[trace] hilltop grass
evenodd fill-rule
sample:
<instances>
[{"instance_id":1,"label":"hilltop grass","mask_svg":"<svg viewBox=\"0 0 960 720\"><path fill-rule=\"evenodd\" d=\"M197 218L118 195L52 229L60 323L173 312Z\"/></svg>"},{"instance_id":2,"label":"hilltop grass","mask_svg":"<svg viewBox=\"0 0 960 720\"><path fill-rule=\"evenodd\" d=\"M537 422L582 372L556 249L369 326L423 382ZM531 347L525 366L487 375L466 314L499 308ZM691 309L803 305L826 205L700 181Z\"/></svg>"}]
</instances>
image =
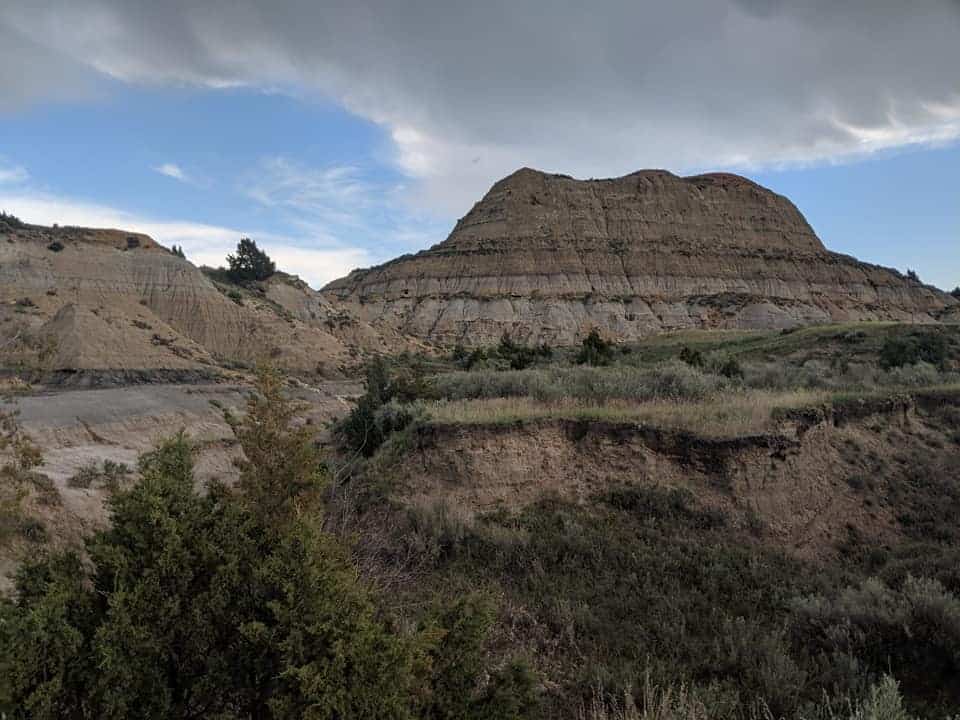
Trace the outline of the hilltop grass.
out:
<instances>
[{"instance_id":1,"label":"hilltop grass","mask_svg":"<svg viewBox=\"0 0 960 720\"><path fill-rule=\"evenodd\" d=\"M425 407L429 421L441 425L501 425L556 419L634 423L688 432L705 437L732 437L773 432L778 429L779 418L790 412L832 407L859 401L879 400L917 393L905 388L866 392L833 392L825 390L754 391L721 393L705 399L679 401L667 398L644 401L616 400L600 403L572 399L549 401L542 401L529 397L482 398L431 403ZM960 395L960 383L926 387L922 391Z\"/></svg>"},{"instance_id":2,"label":"hilltop grass","mask_svg":"<svg viewBox=\"0 0 960 720\"><path fill-rule=\"evenodd\" d=\"M798 390L787 392L735 393L697 401L654 400L645 402L614 400L602 405L575 401L542 402L528 397L498 398L452 401L429 406L427 410L430 419L433 423L463 425L520 423L548 419L563 419L638 423L669 429L681 430L707 437L731 437L769 432L777 429L773 416L776 410L819 405L828 401L831 394L821 391Z\"/></svg>"}]
</instances>

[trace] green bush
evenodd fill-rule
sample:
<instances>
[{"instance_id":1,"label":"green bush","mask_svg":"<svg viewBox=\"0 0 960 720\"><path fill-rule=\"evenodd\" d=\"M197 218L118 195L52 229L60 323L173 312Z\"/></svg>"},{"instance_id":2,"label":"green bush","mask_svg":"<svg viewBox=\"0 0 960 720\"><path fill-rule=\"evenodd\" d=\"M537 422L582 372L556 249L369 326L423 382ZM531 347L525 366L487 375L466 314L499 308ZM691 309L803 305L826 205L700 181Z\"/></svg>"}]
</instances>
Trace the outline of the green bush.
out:
<instances>
[{"instance_id":1,"label":"green bush","mask_svg":"<svg viewBox=\"0 0 960 720\"><path fill-rule=\"evenodd\" d=\"M679 359L689 365L699 368L705 367L705 360L703 355L699 350L684 346L679 353Z\"/></svg>"},{"instance_id":2,"label":"green bush","mask_svg":"<svg viewBox=\"0 0 960 720\"><path fill-rule=\"evenodd\" d=\"M414 377L401 373L391 376L391 369L384 359L376 358L367 365L365 391L351 412L334 426L334 431L341 448L370 458L391 433L404 429L422 414L421 406L410 403L412 399L426 392L419 375Z\"/></svg>"},{"instance_id":3,"label":"green bush","mask_svg":"<svg viewBox=\"0 0 960 720\"><path fill-rule=\"evenodd\" d=\"M100 478L101 472L98 464L94 461L90 461L82 466L72 475L68 478L66 483L68 487L82 489L88 489Z\"/></svg>"},{"instance_id":4,"label":"green bush","mask_svg":"<svg viewBox=\"0 0 960 720\"><path fill-rule=\"evenodd\" d=\"M582 346L575 360L579 364L584 364L594 366L601 366L608 365L612 362L613 356L613 345L608 341L603 339L598 330L594 327L582 342Z\"/></svg>"},{"instance_id":5,"label":"green bush","mask_svg":"<svg viewBox=\"0 0 960 720\"><path fill-rule=\"evenodd\" d=\"M34 543L43 543L47 541L48 535L46 528L38 518L23 518L20 523L19 530L20 534L28 541Z\"/></svg>"},{"instance_id":6,"label":"green bush","mask_svg":"<svg viewBox=\"0 0 960 720\"><path fill-rule=\"evenodd\" d=\"M744 375L743 369L737 359L731 356L724 359L717 367L717 374L718 374L729 379L742 379Z\"/></svg>"},{"instance_id":7,"label":"green bush","mask_svg":"<svg viewBox=\"0 0 960 720\"><path fill-rule=\"evenodd\" d=\"M888 369L924 362L944 370L949 356L949 346L944 335L934 331L926 331L888 338L881 347L879 361L882 368Z\"/></svg>"},{"instance_id":8,"label":"green bush","mask_svg":"<svg viewBox=\"0 0 960 720\"><path fill-rule=\"evenodd\" d=\"M824 668L819 682L855 692L859 689L839 669L862 664L877 677L890 670L914 696L937 698L945 694L954 703L960 702L960 688L955 683L960 674L960 600L938 581L907 576L899 587L891 587L877 579L870 579L832 596L816 595L798 599L793 603L794 619L793 632L796 642L808 645L813 651L839 659Z\"/></svg>"}]
</instances>

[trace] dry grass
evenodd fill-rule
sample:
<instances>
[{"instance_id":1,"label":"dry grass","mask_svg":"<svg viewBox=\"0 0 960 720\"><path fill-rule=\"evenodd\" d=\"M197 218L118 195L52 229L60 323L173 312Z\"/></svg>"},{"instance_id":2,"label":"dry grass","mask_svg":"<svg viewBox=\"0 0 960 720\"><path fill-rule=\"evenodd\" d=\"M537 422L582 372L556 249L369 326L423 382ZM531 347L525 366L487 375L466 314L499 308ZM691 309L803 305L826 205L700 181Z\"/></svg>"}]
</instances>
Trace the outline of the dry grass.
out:
<instances>
[{"instance_id":1,"label":"dry grass","mask_svg":"<svg viewBox=\"0 0 960 720\"><path fill-rule=\"evenodd\" d=\"M502 424L556 418L643 423L663 428L684 430L707 437L733 437L772 431L776 426L771 417L775 409L799 407L824 403L830 399L830 394L824 391L797 390L785 392L769 392L729 393L705 400L680 402L667 400L636 402L617 400L600 405L573 401L544 402L522 397L451 401L428 406L428 415L432 421L441 424Z\"/></svg>"}]
</instances>

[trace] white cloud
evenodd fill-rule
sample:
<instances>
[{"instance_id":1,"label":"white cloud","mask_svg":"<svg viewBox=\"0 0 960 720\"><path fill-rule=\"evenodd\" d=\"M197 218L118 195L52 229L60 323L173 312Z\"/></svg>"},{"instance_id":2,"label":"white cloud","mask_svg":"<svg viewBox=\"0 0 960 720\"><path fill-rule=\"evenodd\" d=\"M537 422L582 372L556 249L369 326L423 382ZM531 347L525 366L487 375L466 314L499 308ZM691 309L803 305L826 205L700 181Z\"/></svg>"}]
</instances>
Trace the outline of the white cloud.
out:
<instances>
[{"instance_id":1,"label":"white cloud","mask_svg":"<svg viewBox=\"0 0 960 720\"><path fill-rule=\"evenodd\" d=\"M176 164L172 163L165 163L153 168L154 171L167 177L183 182L192 182L188 175Z\"/></svg>"},{"instance_id":2,"label":"white cloud","mask_svg":"<svg viewBox=\"0 0 960 720\"><path fill-rule=\"evenodd\" d=\"M832 162L892 147L953 141L960 136L960 91L955 80L960 61L960 4L955 0L928 0L920 4L891 0L678 0L668 3L604 0L598 5L535 0L482 5L464 0L428 0L413 5L382 0L272 0L143 3L124 0L35 0L0 8L0 24L41 50L71 56L78 63L129 83L194 83L213 88L243 85L325 95L388 130L398 166L414 180L409 189L430 208L461 215L494 180L524 164L583 177L616 175L647 166L680 170ZM47 75L10 79L18 88L62 90ZM32 68L21 47L8 61L0 43L0 67Z\"/></svg>"},{"instance_id":3,"label":"white cloud","mask_svg":"<svg viewBox=\"0 0 960 720\"><path fill-rule=\"evenodd\" d=\"M351 166L333 166L319 169L303 166L283 157L274 157L263 160L257 168L247 175L243 190L249 197L264 206L308 216L319 223L341 226L349 226L364 222L360 212L370 209L375 203L373 196L378 190L374 184L363 179L359 170Z\"/></svg>"},{"instance_id":4,"label":"white cloud","mask_svg":"<svg viewBox=\"0 0 960 720\"><path fill-rule=\"evenodd\" d=\"M342 243L359 244L376 249L382 261L394 255L420 249L425 245L441 241L449 233L450 225L414 211L403 197L404 187L373 179L359 167L342 165L314 168L280 156L264 159L241 180L241 191L257 203L275 212L289 225L298 229L300 234L327 243Z\"/></svg>"},{"instance_id":5,"label":"white cloud","mask_svg":"<svg viewBox=\"0 0 960 720\"><path fill-rule=\"evenodd\" d=\"M0 191L0 207L12 212L26 222L47 225L53 224L126 229L147 234L165 246L181 245L190 261L197 265L219 266L225 264L226 255L234 251L239 238L248 234L253 236L275 261L280 269L299 276L316 289L332 280L344 276L352 269L373 263L366 249L354 247L312 247L303 245L305 240L187 221L161 220L144 217L115 208L32 192L10 193Z\"/></svg>"}]
</instances>

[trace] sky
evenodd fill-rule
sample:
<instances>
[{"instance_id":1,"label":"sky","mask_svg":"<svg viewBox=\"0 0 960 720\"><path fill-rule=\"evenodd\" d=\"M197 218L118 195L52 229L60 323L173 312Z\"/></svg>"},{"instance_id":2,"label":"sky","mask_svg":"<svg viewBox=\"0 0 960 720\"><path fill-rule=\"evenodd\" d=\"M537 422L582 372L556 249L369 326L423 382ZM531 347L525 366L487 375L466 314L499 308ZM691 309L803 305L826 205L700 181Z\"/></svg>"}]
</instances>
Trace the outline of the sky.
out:
<instances>
[{"instance_id":1,"label":"sky","mask_svg":"<svg viewBox=\"0 0 960 720\"><path fill-rule=\"evenodd\" d=\"M257 240L282 267L318 287L357 268L437 244L496 180L523 166L582 177L613 177L644 168L664 168L682 175L723 169L743 174L795 201L829 249L902 270L915 269L923 280L950 290L960 281L960 0L674 0L671 4L638 0L486 0L204 0L0 0L0 208L31 222L120 227L147 232L166 245L179 244L197 264L219 265L244 234Z\"/></svg>"}]
</instances>

